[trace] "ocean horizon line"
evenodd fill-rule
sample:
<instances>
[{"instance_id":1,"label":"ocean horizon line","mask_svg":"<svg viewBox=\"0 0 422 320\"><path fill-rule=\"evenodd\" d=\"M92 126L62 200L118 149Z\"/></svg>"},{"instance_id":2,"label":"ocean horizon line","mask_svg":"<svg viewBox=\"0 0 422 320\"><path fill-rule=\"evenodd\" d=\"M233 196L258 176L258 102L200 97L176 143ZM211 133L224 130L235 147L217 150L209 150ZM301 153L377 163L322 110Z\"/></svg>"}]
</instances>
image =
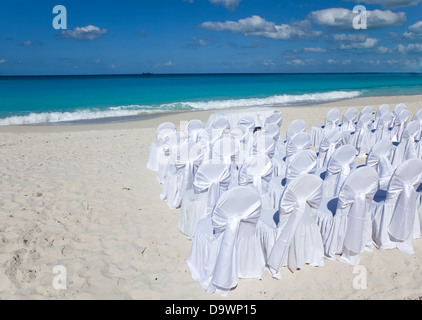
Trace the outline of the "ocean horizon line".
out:
<instances>
[{"instance_id":1,"label":"ocean horizon line","mask_svg":"<svg viewBox=\"0 0 422 320\"><path fill-rule=\"evenodd\" d=\"M226 72L204 73L199 72L197 73L192 72L188 73L158 73L145 72L141 73L131 73L113 74L109 73L89 74L53 74L25 75L0 75L0 78L20 78L65 77L121 77L125 76L132 77L140 77L163 76L210 76L217 75L215 76L234 75L243 75L247 76L256 75L363 75L368 74L372 75L387 74L393 75L404 74L408 75L411 74L420 75L422 72L230 72L232 73Z\"/></svg>"}]
</instances>

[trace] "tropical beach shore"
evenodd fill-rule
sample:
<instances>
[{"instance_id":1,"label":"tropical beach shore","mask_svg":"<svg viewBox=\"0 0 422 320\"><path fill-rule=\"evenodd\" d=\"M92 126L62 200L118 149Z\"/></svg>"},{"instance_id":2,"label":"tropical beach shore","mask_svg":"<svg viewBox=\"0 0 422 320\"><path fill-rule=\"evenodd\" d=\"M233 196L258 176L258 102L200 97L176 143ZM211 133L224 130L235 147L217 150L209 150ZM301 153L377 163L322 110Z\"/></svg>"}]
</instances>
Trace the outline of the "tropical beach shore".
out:
<instances>
[{"instance_id":1,"label":"tropical beach shore","mask_svg":"<svg viewBox=\"0 0 422 320\"><path fill-rule=\"evenodd\" d=\"M161 185L157 182L156 173L148 170L146 166L150 143L154 141L156 128L161 122L170 121L182 128L188 120L199 119L205 123L213 111L177 112L159 115L144 120L102 124L46 126L0 126L0 299L226 299L218 295L210 295L192 278L186 262L190 252L191 244L178 229L179 210L171 210L160 199ZM354 281L360 270L339 261L325 260L325 266L317 268L308 266L293 273L284 267L280 281L274 279L264 272L261 280L240 280L238 287L229 294L230 299L422 299L422 238L414 241L415 255L407 255L396 250L365 252L361 255L361 264L367 272L367 289L355 288ZM376 110L380 104L389 104L391 109L398 103L406 103L411 116L422 107L422 95L355 98L313 106L281 107L283 119L282 133L283 138L290 122L296 119L304 119L308 126L323 124L327 110L336 107L343 113L349 107L361 108L370 105ZM54 286L57 276L62 275L66 269L66 288Z\"/></svg>"}]
</instances>

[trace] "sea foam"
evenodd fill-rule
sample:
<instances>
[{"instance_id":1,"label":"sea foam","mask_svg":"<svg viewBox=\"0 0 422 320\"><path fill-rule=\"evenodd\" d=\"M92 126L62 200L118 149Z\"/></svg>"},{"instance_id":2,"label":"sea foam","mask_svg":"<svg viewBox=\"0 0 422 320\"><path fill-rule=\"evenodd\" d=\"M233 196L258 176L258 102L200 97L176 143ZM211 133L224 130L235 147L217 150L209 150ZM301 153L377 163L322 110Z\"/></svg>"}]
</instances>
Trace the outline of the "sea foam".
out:
<instances>
[{"instance_id":1,"label":"sea foam","mask_svg":"<svg viewBox=\"0 0 422 320\"><path fill-rule=\"evenodd\" d=\"M145 114L150 114L174 111L205 110L248 107L271 106L284 106L304 104L313 104L345 99L349 99L358 97L364 93L361 91L331 91L329 92L304 94L298 95L278 95L262 98L252 98L200 101L193 101L179 102L157 105L132 105L112 107L103 110L97 109L91 109L77 110L70 112L55 112L31 113L27 115L11 116L0 120L0 126L11 125L53 123L88 120L103 119L119 117L127 117Z\"/></svg>"}]
</instances>

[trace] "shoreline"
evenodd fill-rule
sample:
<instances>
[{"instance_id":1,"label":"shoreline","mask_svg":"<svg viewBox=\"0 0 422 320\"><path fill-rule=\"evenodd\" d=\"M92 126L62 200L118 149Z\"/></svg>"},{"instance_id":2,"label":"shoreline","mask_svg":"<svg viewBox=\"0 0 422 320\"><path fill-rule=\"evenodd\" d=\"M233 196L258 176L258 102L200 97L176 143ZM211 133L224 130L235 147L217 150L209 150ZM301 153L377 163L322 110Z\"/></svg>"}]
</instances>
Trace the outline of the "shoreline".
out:
<instances>
[{"instance_id":1,"label":"shoreline","mask_svg":"<svg viewBox=\"0 0 422 320\"><path fill-rule=\"evenodd\" d=\"M102 130L125 129L146 128L157 127L160 123L168 121L173 122L177 125L181 122L189 121L193 119L198 119L204 122L204 126L210 114L217 111L236 110L255 108L260 108L258 105L251 107L225 108L220 109L198 110L172 110L172 111L121 117L103 118L88 120L81 120L61 122L31 124L11 125L0 126L0 133L5 132L49 132ZM343 115L345 109L352 107L361 108L369 105L373 106L375 113L381 102L390 105L390 112L399 103L422 101L422 94L418 95L397 95L362 97L347 99L342 99L323 103L292 105L286 106L270 105L260 106L267 108L276 108L281 110L284 123L293 121L288 115L292 113L299 114L294 110L299 110L307 112L316 113L317 109L338 108ZM320 118L319 125L324 122L325 118Z\"/></svg>"}]
</instances>

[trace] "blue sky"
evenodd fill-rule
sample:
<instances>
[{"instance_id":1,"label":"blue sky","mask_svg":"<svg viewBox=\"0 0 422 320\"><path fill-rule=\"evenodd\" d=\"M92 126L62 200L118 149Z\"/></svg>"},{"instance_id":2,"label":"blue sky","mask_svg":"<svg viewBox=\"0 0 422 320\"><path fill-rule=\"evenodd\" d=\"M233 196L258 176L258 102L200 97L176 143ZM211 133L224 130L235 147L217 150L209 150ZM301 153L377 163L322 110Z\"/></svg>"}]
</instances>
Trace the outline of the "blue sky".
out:
<instances>
[{"instance_id":1,"label":"blue sky","mask_svg":"<svg viewBox=\"0 0 422 320\"><path fill-rule=\"evenodd\" d=\"M361 2L350 0L309 1L253 0L122 0L118 1L42 0L5 1L0 12L0 75L97 74L118 74L150 72L157 73L308 72L422 72L422 0L368 0ZM63 5L67 12L67 30L54 30L52 22L56 15L52 13L55 5ZM366 7L367 29L353 29L353 21L358 14L352 11L357 4Z\"/></svg>"}]
</instances>

